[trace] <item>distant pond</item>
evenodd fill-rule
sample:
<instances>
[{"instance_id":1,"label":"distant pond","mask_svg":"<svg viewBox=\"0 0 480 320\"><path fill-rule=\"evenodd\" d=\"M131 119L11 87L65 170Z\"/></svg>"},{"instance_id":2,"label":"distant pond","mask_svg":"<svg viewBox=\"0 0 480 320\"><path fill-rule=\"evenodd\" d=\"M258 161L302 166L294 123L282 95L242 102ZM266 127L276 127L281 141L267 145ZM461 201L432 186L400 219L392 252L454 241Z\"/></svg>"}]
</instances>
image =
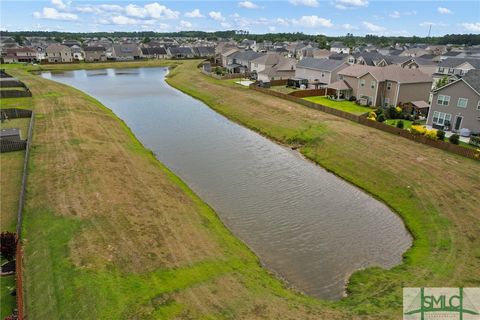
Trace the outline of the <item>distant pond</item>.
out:
<instances>
[{"instance_id":1,"label":"distant pond","mask_svg":"<svg viewBox=\"0 0 480 320\"><path fill-rule=\"evenodd\" d=\"M43 72L43 77L76 87L99 100L125 122L144 145L153 151L161 161L180 177L205 201L214 208L225 224L257 254L265 265L300 290L317 298L336 299L343 296L345 281L354 270L371 266L393 267L401 262L403 253L410 247L412 240L401 219L386 206L369 195L302 157L296 152L276 144L260 135L229 120L211 109L203 103L169 86L164 80L168 68L140 68L136 69L110 69L89 71L83 70L59 73Z\"/></svg>"}]
</instances>

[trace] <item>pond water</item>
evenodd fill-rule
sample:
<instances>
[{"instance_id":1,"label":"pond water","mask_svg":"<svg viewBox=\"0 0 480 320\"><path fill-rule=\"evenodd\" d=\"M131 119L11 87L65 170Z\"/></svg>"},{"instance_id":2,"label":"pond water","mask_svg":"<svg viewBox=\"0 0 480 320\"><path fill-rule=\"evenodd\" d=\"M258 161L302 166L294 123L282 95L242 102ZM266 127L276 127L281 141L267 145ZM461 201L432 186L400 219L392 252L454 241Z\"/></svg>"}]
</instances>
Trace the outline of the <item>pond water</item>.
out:
<instances>
[{"instance_id":1,"label":"pond water","mask_svg":"<svg viewBox=\"0 0 480 320\"><path fill-rule=\"evenodd\" d=\"M411 238L401 219L386 206L362 191L300 156L297 152L276 144L260 135L229 120L215 112L203 103L169 86L164 80L168 68L139 68L135 69L110 69L89 71L83 70L59 73L42 72L43 77L73 86L98 99L124 121L143 144L157 155L158 159L184 180L203 200L213 207L230 230L256 252L266 266L301 291L319 298L336 299L344 295L344 282L353 271L370 266L393 267L401 262L403 253L411 246Z\"/></svg>"}]
</instances>

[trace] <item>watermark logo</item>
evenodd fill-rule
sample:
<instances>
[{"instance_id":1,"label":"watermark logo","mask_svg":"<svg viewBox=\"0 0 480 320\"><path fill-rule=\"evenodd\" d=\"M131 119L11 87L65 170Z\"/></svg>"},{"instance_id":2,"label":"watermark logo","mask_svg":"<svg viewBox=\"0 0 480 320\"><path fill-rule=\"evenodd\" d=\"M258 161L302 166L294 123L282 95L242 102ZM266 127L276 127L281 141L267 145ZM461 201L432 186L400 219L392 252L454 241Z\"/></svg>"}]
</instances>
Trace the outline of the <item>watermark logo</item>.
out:
<instances>
[{"instance_id":1,"label":"watermark logo","mask_svg":"<svg viewBox=\"0 0 480 320\"><path fill-rule=\"evenodd\" d=\"M432 320L436 319L449 320L480 320L480 288L403 288L403 320Z\"/></svg>"}]
</instances>

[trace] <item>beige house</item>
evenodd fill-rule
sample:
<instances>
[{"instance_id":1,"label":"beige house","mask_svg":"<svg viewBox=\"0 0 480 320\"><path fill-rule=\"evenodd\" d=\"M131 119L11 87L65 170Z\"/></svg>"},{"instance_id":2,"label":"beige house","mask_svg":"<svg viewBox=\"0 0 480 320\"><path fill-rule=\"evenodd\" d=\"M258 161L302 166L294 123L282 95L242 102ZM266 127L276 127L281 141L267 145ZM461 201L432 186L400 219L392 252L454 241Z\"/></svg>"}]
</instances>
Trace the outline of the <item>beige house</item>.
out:
<instances>
[{"instance_id":1,"label":"beige house","mask_svg":"<svg viewBox=\"0 0 480 320\"><path fill-rule=\"evenodd\" d=\"M51 44L53 45L49 45L46 49L46 59L47 59L49 63L63 63L72 62L73 60L71 49L67 46L59 44Z\"/></svg>"},{"instance_id":2,"label":"beige house","mask_svg":"<svg viewBox=\"0 0 480 320\"><path fill-rule=\"evenodd\" d=\"M316 86L323 86L331 83L337 81L338 77L337 73L348 66L348 64L341 60L323 59L305 58L298 62L296 67L295 78L303 79L307 79L309 84L310 89Z\"/></svg>"},{"instance_id":3,"label":"beige house","mask_svg":"<svg viewBox=\"0 0 480 320\"><path fill-rule=\"evenodd\" d=\"M269 82L273 80L282 80L292 78L295 76L295 72L296 60L292 58L285 58L282 56L274 66L268 67L257 73L257 79L265 82ZM251 62L254 63L255 60Z\"/></svg>"},{"instance_id":4,"label":"beige house","mask_svg":"<svg viewBox=\"0 0 480 320\"><path fill-rule=\"evenodd\" d=\"M98 46L89 46L84 48L85 57L85 61L89 62L106 61L107 59L106 54L106 50L104 47Z\"/></svg>"},{"instance_id":5,"label":"beige house","mask_svg":"<svg viewBox=\"0 0 480 320\"><path fill-rule=\"evenodd\" d=\"M446 130L457 132L462 128L466 128L475 133L480 133L480 70L471 70L466 75L459 79L433 91L433 96L427 120L427 125Z\"/></svg>"},{"instance_id":6,"label":"beige house","mask_svg":"<svg viewBox=\"0 0 480 320\"><path fill-rule=\"evenodd\" d=\"M431 77L423 73L417 69L406 69L399 66L392 65L384 67L378 67L359 65L352 65L338 72L338 76L340 80L344 80L352 90L350 94L356 97L362 104L387 107L413 101L428 101L432 81Z\"/></svg>"}]
</instances>

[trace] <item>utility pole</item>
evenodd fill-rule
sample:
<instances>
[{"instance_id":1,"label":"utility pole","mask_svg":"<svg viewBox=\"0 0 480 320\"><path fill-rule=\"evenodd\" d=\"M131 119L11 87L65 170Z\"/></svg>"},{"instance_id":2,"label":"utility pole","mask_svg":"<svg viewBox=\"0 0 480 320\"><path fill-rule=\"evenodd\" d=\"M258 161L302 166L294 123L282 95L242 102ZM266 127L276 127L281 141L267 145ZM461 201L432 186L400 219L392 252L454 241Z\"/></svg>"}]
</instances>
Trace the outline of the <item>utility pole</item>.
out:
<instances>
[{"instance_id":1,"label":"utility pole","mask_svg":"<svg viewBox=\"0 0 480 320\"><path fill-rule=\"evenodd\" d=\"M431 34L432 25L431 23L429 27L428 38L430 38Z\"/></svg>"}]
</instances>

